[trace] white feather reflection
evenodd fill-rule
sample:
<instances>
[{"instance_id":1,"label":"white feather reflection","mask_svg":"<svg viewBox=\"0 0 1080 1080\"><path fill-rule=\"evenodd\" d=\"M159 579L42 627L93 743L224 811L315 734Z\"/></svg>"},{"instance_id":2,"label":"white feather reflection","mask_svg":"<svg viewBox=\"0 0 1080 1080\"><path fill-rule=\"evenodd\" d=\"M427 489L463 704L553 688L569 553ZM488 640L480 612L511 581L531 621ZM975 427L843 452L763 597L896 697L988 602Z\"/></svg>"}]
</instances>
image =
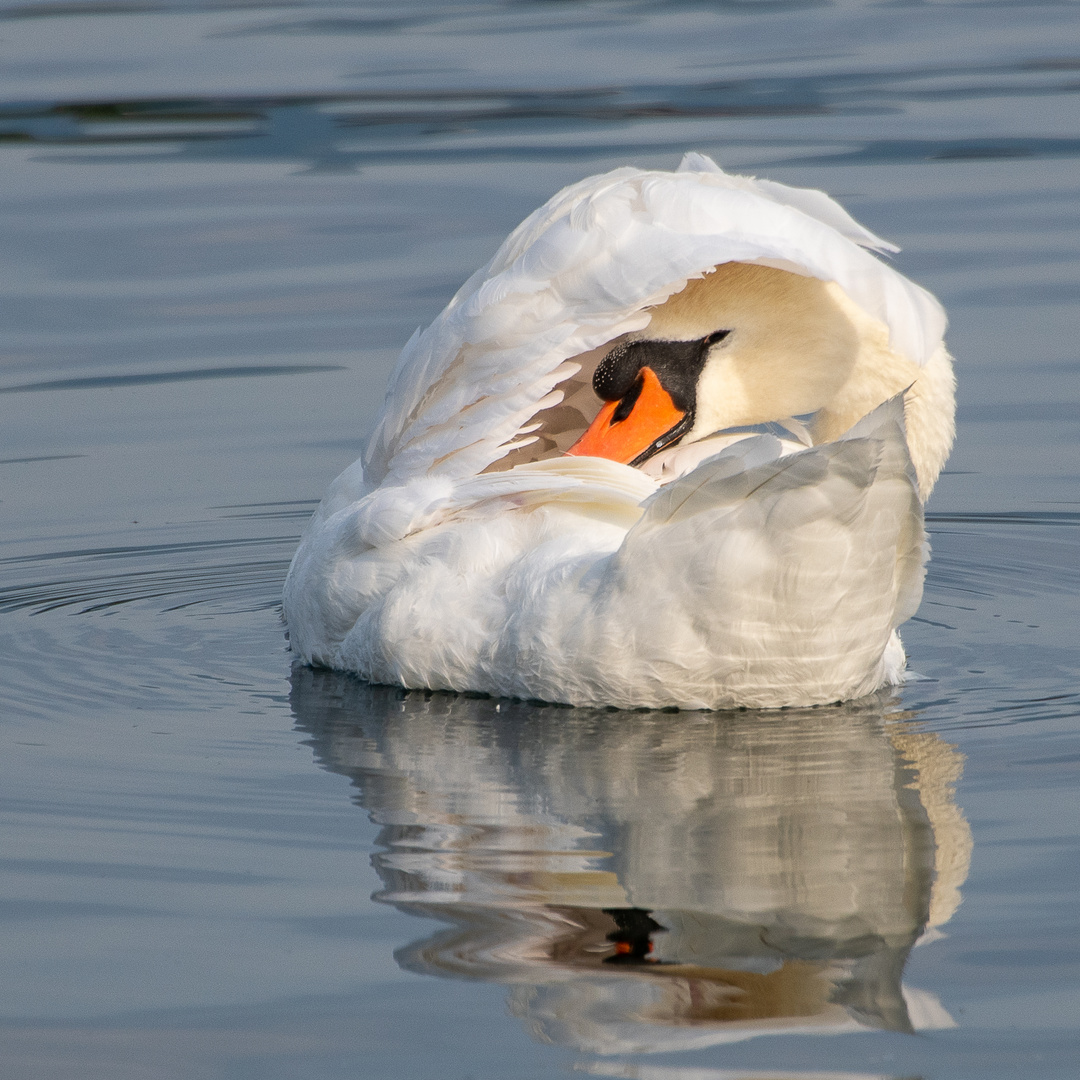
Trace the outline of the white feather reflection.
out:
<instances>
[{"instance_id":1,"label":"white feather reflection","mask_svg":"<svg viewBox=\"0 0 1080 1080\"><path fill-rule=\"evenodd\" d=\"M955 749L899 711L896 698L880 695L836 707L761 713L666 713L568 709L368 686L350 677L298 667L293 674L292 707L323 765L354 780L359 802L383 828L374 862L385 887L375 898L450 924L450 928L397 950L398 963L410 971L509 984L510 1007L535 1038L602 1054L690 1049L767 1033L886 1029L904 1031L952 1026L953 1020L932 994L901 985L906 956L919 937L932 938L955 911L970 857L971 833L952 796L962 763Z\"/></svg>"}]
</instances>

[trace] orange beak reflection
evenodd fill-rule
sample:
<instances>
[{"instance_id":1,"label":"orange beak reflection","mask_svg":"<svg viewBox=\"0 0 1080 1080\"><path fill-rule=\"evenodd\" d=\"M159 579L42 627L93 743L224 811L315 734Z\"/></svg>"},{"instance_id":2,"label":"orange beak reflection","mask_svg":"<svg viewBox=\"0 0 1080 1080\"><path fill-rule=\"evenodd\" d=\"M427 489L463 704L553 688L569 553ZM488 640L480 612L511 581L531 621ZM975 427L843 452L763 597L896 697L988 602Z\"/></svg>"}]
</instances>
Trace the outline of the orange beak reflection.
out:
<instances>
[{"instance_id":1,"label":"orange beak reflection","mask_svg":"<svg viewBox=\"0 0 1080 1080\"><path fill-rule=\"evenodd\" d=\"M678 409L653 370L646 366L640 370L641 389L628 415L621 419L612 420L622 401L607 402L588 429L575 444L566 451L566 455L603 457L625 464L631 464L644 455L657 451L665 445L664 436L671 432L687 416L683 410Z\"/></svg>"}]
</instances>

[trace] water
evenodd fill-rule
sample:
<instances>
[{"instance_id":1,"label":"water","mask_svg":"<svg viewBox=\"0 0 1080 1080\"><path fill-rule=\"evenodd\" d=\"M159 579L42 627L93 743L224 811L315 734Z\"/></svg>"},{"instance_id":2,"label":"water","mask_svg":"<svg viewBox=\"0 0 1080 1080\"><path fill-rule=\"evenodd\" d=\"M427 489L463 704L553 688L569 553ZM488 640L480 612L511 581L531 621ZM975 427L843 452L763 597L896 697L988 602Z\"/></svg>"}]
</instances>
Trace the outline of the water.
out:
<instances>
[{"instance_id":1,"label":"water","mask_svg":"<svg viewBox=\"0 0 1080 1080\"><path fill-rule=\"evenodd\" d=\"M568 1072L652 1080L1074 1077L1080 1068L1080 797L1077 595L1080 591L1080 129L1080 33L1075 3L396 3L6 3L0 6L0 288L3 316L0 448L0 701L0 1042L6 1075L22 1078L556 1077ZM291 669L278 612L281 583L301 525L330 479L358 454L397 351L525 214L565 183L618 164L670 167L691 147L730 167L831 191L871 229L904 245L897 264L945 301L961 383L958 445L929 507L934 550L925 602L904 637L923 682L839 709L774 715L612 714L375 689L343 676Z\"/></svg>"}]
</instances>

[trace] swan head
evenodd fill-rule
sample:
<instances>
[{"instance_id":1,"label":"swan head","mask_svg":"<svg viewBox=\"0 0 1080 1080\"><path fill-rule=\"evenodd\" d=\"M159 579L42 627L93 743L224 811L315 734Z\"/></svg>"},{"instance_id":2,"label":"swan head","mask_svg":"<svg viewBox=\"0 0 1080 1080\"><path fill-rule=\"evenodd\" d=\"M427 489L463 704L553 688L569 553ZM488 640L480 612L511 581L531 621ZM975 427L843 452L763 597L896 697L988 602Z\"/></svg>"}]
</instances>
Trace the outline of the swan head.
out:
<instances>
[{"instance_id":1,"label":"swan head","mask_svg":"<svg viewBox=\"0 0 1080 1080\"><path fill-rule=\"evenodd\" d=\"M567 453L607 457L636 467L675 442L695 442L723 429L818 412L834 401L855 370L872 330L839 288L830 282L758 264L726 263L698 279L652 310L649 325L608 353L593 373L593 388L604 404L592 425Z\"/></svg>"}]
</instances>

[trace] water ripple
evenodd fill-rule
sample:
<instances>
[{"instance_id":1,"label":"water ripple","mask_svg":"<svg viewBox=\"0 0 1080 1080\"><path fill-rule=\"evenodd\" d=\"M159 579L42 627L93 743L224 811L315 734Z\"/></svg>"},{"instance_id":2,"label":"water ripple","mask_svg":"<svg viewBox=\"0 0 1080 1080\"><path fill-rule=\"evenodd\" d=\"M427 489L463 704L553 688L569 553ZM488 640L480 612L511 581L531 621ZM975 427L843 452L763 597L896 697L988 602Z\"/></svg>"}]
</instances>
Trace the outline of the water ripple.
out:
<instances>
[{"instance_id":1,"label":"water ripple","mask_svg":"<svg viewBox=\"0 0 1080 1080\"><path fill-rule=\"evenodd\" d=\"M276 609L280 604L281 589L298 535L228 538L161 544L92 548L10 557L0 562L10 575L17 571L30 580L0 588L0 612L38 615L70 609L73 614L107 613L116 608L137 604L148 605L162 613L194 608L222 613L234 613ZM309 504L300 509L269 511L257 516L267 519L310 515ZM124 568L104 573L79 573L85 566L102 562L120 562ZM67 570L59 576L39 577L34 574L47 564ZM227 552L230 557L225 561L207 560L207 556ZM157 564L148 569L141 567L148 559Z\"/></svg>"},{"instance_id":2,"label":"water ripple","mask_svg":"<svg viewBox=\"0 0 1080 1080\"><path fill-rule=\"evenodd\" d=\"M1080 512L1054 511L1018 511L1016 512L986 512L944 513L928 512L925 517L929 525L960 524L987 525L1005 524L1012 525L1027 525L1074 526L1080 525Z\"/></svg>"},{"instance_id":3,"label":"water ripple","mask_svg":"<svg viewBox=\"0 0 1080 1080\"><path fill-rule=\"evenodd\" d=\"M1075 59L861 72L818 72L703 81L566 87L549 90L472 88L267 96L0 103L0 142L91 148L167 144L170 157L178 144L189 157L304 161L347 168L365 164L502 157L525 160L538 153L575 154L577 136L642 122L895 114L923 104L1072 95L1080 91ZM834 133L784 140L783 147L802 147L798 159L804 163L943 162L1080 156L1080 138L1009 135L924 139L855 139ZM275 23L228 31L231 35L372 32L367 19ZM740 141L769 147L775 140L755 138ZM639 135L628 153L642 145ZM686 142L685 128L676 141Z\"/></svg>"},{"instance_id":4,"label":"water ripple","mask_svg":"<svg viewBox=\"0 0 1080 1080\"><path fill-rule=\"evenodd\" d=\"M320 373L347 370L343 365L294 364L280 365L255 365L220 367L168 372L148 372L135 374L57 379L0 387L0 394L61 390L102 389L141 385L237 378Z\"/></svg>"}]
</instances>

